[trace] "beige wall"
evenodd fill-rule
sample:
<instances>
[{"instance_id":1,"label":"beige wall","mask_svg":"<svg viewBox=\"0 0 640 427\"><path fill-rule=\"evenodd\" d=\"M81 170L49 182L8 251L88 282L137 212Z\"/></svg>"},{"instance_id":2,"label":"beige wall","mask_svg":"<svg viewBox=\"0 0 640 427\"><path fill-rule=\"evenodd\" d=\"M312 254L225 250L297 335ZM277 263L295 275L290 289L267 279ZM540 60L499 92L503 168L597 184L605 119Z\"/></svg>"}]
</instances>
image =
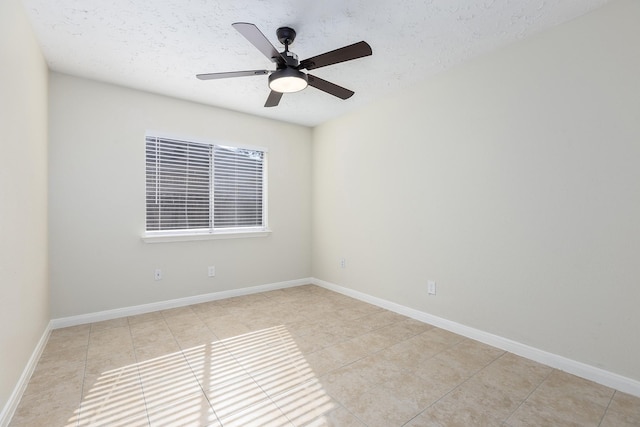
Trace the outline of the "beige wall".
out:
<instances>
[{"instance_id":1,"label":"beige wall","mask_svg":"<svg viewBox=\"0 0 640 427\"><path fill-rule=\"evenodd\" d=\"M51 314L56 318L251 286L310 277L310 178L311 129L255 117L60 74L52 73L50 77L50 246ZM270 237L148 244L141 241L145 222L144 183L144 137L147 129L189 138L261 146L269 149L269 223L273 233ZM155 282L153 273L155 268L162 268L163 280ZM216 278L207 277L208 265L216 265Z\"/></svg>"},{"instance_id":2,"label":"beige wall","mask_svg":"<svg viewBox=\"0 0 640 427\"><path fill-rule=\"evenodd\" d=\"M313 135L312 266L313 276L623 375L640 381L640 260L640 24L640 1L618 0L597 11L531 39L483 57L369 107L316 128ZM438 295L427 296L426 280L437 280ZM346 258L347 268L339 269L338 258Z\"/></svg>"},{"instance_id":3,"label":"beige wall","mask_svg":"<svg viewBox=\"0 0 640 427\"><path fill-rule=\"evenodd\" d=\"M2 0L0 4L0 235L0 326L0 412L5 405L48 323L47 232L47 68L19 0Z\"/></svg>"}]
</instances>

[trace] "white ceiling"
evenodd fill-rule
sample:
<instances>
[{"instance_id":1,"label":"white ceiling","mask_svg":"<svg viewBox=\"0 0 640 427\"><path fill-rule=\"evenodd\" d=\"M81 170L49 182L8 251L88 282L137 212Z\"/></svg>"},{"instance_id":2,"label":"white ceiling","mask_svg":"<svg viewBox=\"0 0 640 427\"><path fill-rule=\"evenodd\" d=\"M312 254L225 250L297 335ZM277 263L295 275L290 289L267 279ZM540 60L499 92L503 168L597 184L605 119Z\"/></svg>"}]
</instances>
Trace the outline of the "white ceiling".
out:
<instances>
[{"instance_id":1,"label":"white ceiling","mask_svg":"<svg viewBox=\"0 0 640 427\"><path fill-rule=\"evenodd\" d=\"M109 0L23 0L47 62L52 70L303 125L314 126L449 68L456 64L572 19L604 4L610 0L380 0ZM277 108L263 108L268 92L267 75L208 81L196 80L195 74L202 73L274 68L272 63L230 25L235 22L253 22L278 49L282 50L274 31L281 26L291 26L297 31L297 37L290 49L302 59L363 40L372 46L373 56L314 70L312 74L355 91L354 97L344 101L310 87L299 93L285 94Z\"/></svg>"}]
</instances>

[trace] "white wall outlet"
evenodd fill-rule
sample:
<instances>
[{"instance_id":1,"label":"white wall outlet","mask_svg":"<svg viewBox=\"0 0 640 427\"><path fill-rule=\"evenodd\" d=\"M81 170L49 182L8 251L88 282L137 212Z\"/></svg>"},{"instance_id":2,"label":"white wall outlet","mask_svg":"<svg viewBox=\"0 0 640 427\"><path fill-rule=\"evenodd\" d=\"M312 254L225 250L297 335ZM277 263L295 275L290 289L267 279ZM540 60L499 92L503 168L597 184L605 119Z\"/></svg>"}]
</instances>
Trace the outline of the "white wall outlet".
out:
<instances>
[{"instance_id":1,"label":"white wall outlet","mask_svg":"<svg viewBox=\"0 0 640 427\"><path fill-rule=\"evenodd\" d=\"M432 280L428 280L427 282L428 294L432 295L436 295L436 282Z\"/></svg>"},{"instance_id":2,"label":"white wall outlet","mask_svg":"<svg viewBox=\"0 0 640 427\"><path fill-rule=\"evenodd\" d=\"M215 266L209 266L208 269L208 277L215 277Z\"/></svg>"},{"instance_id":3,"label":"white wall outlet","mask_svg":"<svg viewBox=\"0 0 640 427\"><path fill-rule=\"evenodd\" d=\"M155 269L154 274L154 278L157 282L158 281L162 279L162 273L161 269Z\"/></svg>"},{"instance_id":4,"label":"white wall outlet","mask_svg":"<svg viewBox=\"0 0 640 427\"><path fill-rule=\"evenodd\" d=\"M346 260L345 258L341 258L339 262L340 269L341 267L342 269L346 268Z\"/></svg>"}]
</instances>

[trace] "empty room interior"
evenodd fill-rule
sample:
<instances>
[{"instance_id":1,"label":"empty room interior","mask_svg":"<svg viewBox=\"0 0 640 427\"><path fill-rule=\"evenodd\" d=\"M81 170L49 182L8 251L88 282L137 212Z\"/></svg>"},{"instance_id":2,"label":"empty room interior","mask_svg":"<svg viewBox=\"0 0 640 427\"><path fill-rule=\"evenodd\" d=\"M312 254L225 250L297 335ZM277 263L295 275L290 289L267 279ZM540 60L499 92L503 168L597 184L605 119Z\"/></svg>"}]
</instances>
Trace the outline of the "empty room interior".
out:
<instances>
[{"instance_id":1,"label":"empty room interior","mask_svg":"<svg viewBox=\"0 0 640 427\"><path fill-rule=\"evenodd\" d=\"M0 14L0 426L563 426L640 426L640 0L412 1L400 4L378 1L179 2L2 0ZM286 78L306 88L283 86Z\"/></svg>"}]
</instances>

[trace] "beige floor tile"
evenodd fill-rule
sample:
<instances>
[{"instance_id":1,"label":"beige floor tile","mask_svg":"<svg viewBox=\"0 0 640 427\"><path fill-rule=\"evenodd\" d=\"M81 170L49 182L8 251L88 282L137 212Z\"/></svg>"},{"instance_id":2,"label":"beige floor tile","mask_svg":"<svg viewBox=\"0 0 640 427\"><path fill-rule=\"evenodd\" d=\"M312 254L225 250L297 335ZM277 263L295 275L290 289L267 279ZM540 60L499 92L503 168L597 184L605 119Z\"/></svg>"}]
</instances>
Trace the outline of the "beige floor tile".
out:
<instances>
[{"instance_id":1,"label":"beige floor tile","mask_svg":"<svg viewBox=\"0 0 640 427\"><path fill-rule=\"evenodd\" d=\"M407 317L387 310L381 310L383 311L378 311L360 318L357 320L361 323L367 326L371 330L378 329L402 321L407 320Z\"/></svg>"},{"instance_id":2,"label":"beige floor tile","mask_svg":"<svg viewBox=\"0 0 640 427\"><path fill-rule=\"evenodd\" d=\"M90 324L85 324L81 325L55 329L51 331L51 337L58 336L74 337L78 336L82 336L84 337L88 336L91 327Z\"/></svg>"},{"instance_id":3,"label":"beige floor tile","mask_svg":"<svg viewBox=\"0 0 640 427\"><path fill-rule=\"evenodd\" d=\"M232 315L229 309L224 307L216 306L210 306L208 307L204 307L200 309L195 309L194 307L194 312L200 320L209 326L210 322L214 322L218 319L223 318L227 318Z\"/></svg>"},{"instance_id":4,"label":"beige floor tile","mask_svg":"<svg viewBox=\"0 0 640 427\"><path fill-rule=\"evenodd\" d=\"M203 389L207 390L219 384L223 384L234 380L247 374L240 364L224 347L216 345L209 345L207 346L195 347L183 352L195 377L198 381Z\"/></svg>"},{"instance_id":5,"label":"beige floor tile","mask_svg":"<svg viewBox=\"0 0 640 427\"><path fill-rule=\"evenodd\" d=\"M231 308L238 307L243 308L250 307L254 303L266 299L266 297L260 294L252 294L248 295L228 298L217 300L217 304L223 307Z\"/></svg>"},{"instance_id":6,"label":"beige floor tile","mask_svg":"<svg viewBox=\"0 0 640 427\"><path fill-rule=\"evenodd\" d=\"M222 344L239 360L243 360L256 358L260 358L262 354L267 354L274 351L282 351L286 353L296 352L296 344L293 337L284 326L279 326L258 331L254 331L243 335L222 340Z\"/></svg>"},{"instance_id":7,"label":"beige floor tile","mask_svg":"<svg viewBox=\"0 0 640 427\"><path fill-rule=\"evenodd\" d=\"M356 373L366 380L371 385L383 383L396 379L401 376L404 372L401 366L390 361L386 358L384 352L380 352L361 359L347 366L343 369Z\"/></svg>"},{"instance_id":8,"label":"beige floor tile","mask_svg":"<svg viewBox=\"0 0 640 427\"><path fill-rule=\"evenodd\" d=\"M172 406L178 402L188 398L203 391L196 380L185 375L185 377L175 378L171 381L163 381L159 378L154 381L150 379L141 380L144 394L144 400L146 405L147 411L153 411L164 408L168 406Z\"/></svg>"},{"instance_id":9,"label":"beige floor tile","mask_svg":"<svg viewBox=\"0 0 640 427\"><path fill-rule=\"evenodd\" d=\"M469 352L465 349L460 348L456 345L450 349L436 355L421 365L414 368L413 372L418 375L426 379L434 380L439 379L453 379L457 382L462 382L459 380L466 380L487 366L503 352L498 350L490 350L485 353L482 351L478 353ZM439 371L434 371L435 367Z\"/></svg>"},{"instance_id":10,"label":"beige floor tile","mask_svg":"<svg viewBox=\"0 0 640 427\"><path fill-rule=\"evenodd\" d=\"M415 337L418 338L428 347L434 347L441 351L446 348L449 348L466 339L463 336L450 332L440 328L433 328Z\"/></svg>"},{"instance_id":11,"label":"beige floor tile","mask_svg":"<svg viewBox=\"0 0 640 427\"><path fill-rule=\"evenodd\" d=\"M220 417L223 427L293 427L293 425L276 405L269 400L265 400L226 417Z\"/></svg>"},{"instance_id":12,"label":"beige floor tile","mask_svg":"<svg viewBox=\"0 0 640 427\"><path fill-rule=\"evenodd\" d=\"M542 395L554 398L562 399L575 396L579 397L579 400L588 403L601 406L608 406L611 401L614 394L614 390L605 386L597 384L591 381L557 370L553 370L552 372L536 390L534 395Z\"/></svg>"},{"instance_id":13,"label":"beige floor tile","mask_svg":"<svg viewBox=\"0 0 640 427\"><path fill-rule=\"evenodd\" d=\"M319 378L320 383L323 389L340 403L344 405L346 401L365 393L373 387L372 379L364 377L358 372L347 367L344 367L331 372Z\"/></svg>"},{"instance_id":14,"label":"beige floor tile","mask_svg":"<svg viewBox=\"0 0 640 427\"><path fill-rule=\"evenodd\" d=\"M205 320L205 323L214 334L221 340L239 337L243 336L252 332L251 328L229 315L229 316L222 317L211 320L212 319Z\"/></svg>"},{"instance_id":15,"label":"beige floor tile","mask_svg":"<svg viewBox=\"0 0 640 427\"><path fill-rule=\"evenodd\" d=\"M64 368L72 365L83 364L86 362L87 354L87 347L83 347L79 348L68 348L56 351L49 351L46 347L36 367L36 371L45 371L54 370L58 368Z\"/></svg>"},{"instance_id":16,"label":"beige floor tile","mask_svg":"<svg viewBox=\"0 0 640 427\"><path fill-rule=\"evenodd\" d=\"M137 363L142 366L144 364L158 358L162 359L174 354L181 353L181 350L178 344L172 336L171 338L161 341L157 341L151 344L144 346L135 348L135 352Z\"/></svg>"},{"instance_id":17,"label":"beige floor tile","mask_svg":"<svg viewBox=\"0 0 640 427\"><path fill-rule=\"evenodd\" d=\"M174 317L192 316L196 314L193 309L194 305L185 306L169 309L164 310L160 310L160 312L165 319L165 320Z\"/></svg>"},{"instance_id":18,"label":"beige floor tile","mask_svg":"<svg viewBox=\"0 0 640 427\"><path fill-rule=\"evenodd\" d=\"M414 370L415 367L424 363L438 352L424 345L419 339L420 338L415 336L411 338L398 343L381 351L390 362L395 363L402 369L410 372Z\"/></svg>"},{"instance_id":19,"label":"beige floor tile","mask_svg":"<svg viewBox=\"0 0 640 427\"><path fill-rule=\"evenodd\" d=\"M560 371L553 371L545 380L510 417L507 421L511 426L520 426L550 424L571 424L585 426L598 426L604 415L614 391L605 387Z\"/></svg>"},{"instance_id":20,"label":"beige floor tile","mask_svg":"<svg viewBox=\"0 0 640 427\"><path fill-rule=\"evenodd\" d=\"M120 390L126 390L131 387L136 387L139 383L138 365L134 364L125 364L119 367L114 367L89 371L85 373L83 384L83 391L82 395L84 399L88 397L92 399L94 395L98 394L102 395L106 393L111 393Z\"/></svg>"},{"instance_id":21,"label":"beige floor tile","mask_svg":"<svg viewBox=\"0 0 640 427\"><path fill-rule=\"evenodd\" d=\"M312 380L270 398L282 411L291 422L296 426L301 426L308 425L318 419L338 409L340 405L325 391L317 380Z\"/></svg>"},{"instance_id":22,"label":"beige floor tile","mask_svg":"<svg viewBox=\"0 0 640 427\"><path fill-rule=\"evenodd\" d=\"M468 408L469 413L490 415L490 420L495 420L504 421L519 407L526 396L516 396L507 391L502 390L484 382L480 379L473 377L454 390L437 403L440 404L453 404L452 406Z\"/></svg>"},{"instance_id":23,"label":"beige floor tile","mask_svg":"<svg viewBox=\"0 0 640 427\"><path fill-rule=\"evenodd\" d=\"M288 361L268 370L250 375L266 393L271 396L281 393L313 380L317 381L317 377L309 365L302 359L294 362Z\"/></svg>"},{"instance_id":24,"label":"beige floor tile","mask_svg":"<svg viewBox=\"0 0 640 427\"><path fill-rule=\"evenodd\" d=\"M221 425L215 413L211 407L204 393L200 392L187 397L179 401L153 409L150 409L148 414L150 426L167 427L220 427Z\"/></svg>"},{"instance_id":25,"label":"beige floor tile","mask_svg":"<svg viewBox=\"0 0 640 427\"><path fill-rule=\"evenodd\" d=\"M37 370L32 377L24 393L24 396L34 395L41 399L53 399L72 396L77 397L81 396L83 380L85 373L84 365L80 364L66 364L50 370Z\"/></svg>"},{"instance_id":26,"label":"beige floor tile","mask_svg":"<svg viewBox=\"0 0 640 427\"><path fill-rule=\"evenodd\" d=\"M146 407L143 392L136 371L128 370L114 370L105 373L93 381L82 400L80 412L80 426L120 426L139 425L146 426Z\"/></svg>"},{"instance_id":27,"label":"beige floor tile","mask_svg":"<svg viewBox=\"0 0 640 427\"><path fill-rule=\"evenodd\" d=\"M176 315L166 318L165 317L165 322L173 334L177 333L185 332L192 328L207 328L205 322L198 317L194 312L189 314L184 314Z\"/></svg>"},{"instance_id":28,"label":"beige floor tile","mask_svg":"<svg viewBox=\"0 0 640 427\"><path fill-rule=\"evenodd\" d=\"M209 344L220 340L206 327L196 327L179 332L173 332L174 338L178 345L183 351L191 348Z\"/></svg>"},{"instance_id":29,"label":"beige floor tile","mask_svg":"<svg viewBox=\"0 0 640 427\"><path fill-rule=\"evenodd\" d=\"M442 400L430 407L406 424L406 427L495 427L503 425L502 420L495 418L489 409L481 406L470 406L468 403L455 400ZM539 426L552 426L557 424L544 424L534 424Z\"/></svg>"},{"instance_id":30,"label":"beige floor tile","mask_svg":"<svg viewBox=\"0 0 640 427\"><path fill-rule=\"evenodd\" d=\"M345 408L370 427L378 427L401 426L416 416L418 412L408 403L401 400L381 387L377 387L344 403Z\"/></svg>"},{"instance_id":31,"label":"beige floor tile","mask_svg":"<svg viewBox=\"0 0 640 427\"><path fill-rule=\"evenodd\" d=\"M432 384L414 375L403 373L385 382L378 384L382 389L408 405L414 410L416 415L434 403L449 391L446 387L436 384Z\"/></svg>"},{"instance_id":32,"label":"beige floor tile","mask_svg":"<svg viewBox=\"0 0 640 427\"><path fill-rule=\"evenodd\" d=\"M238 374L229 382L212 384L209 388L204 391L213 409L224 425L226 425L224 419L251 406L261 403L265 401L271 402L267 395L253 379L248 374Z\"/></svg>"},{"instance_id":33,"label":"beige floor tile","mask_svg":"<svg viewBox=\"0 0 640 427\"><path fill-rule=\"evenodd\" d=\"M368 354L372 354L377 352L381 350L395 345L398 341L392 337L387 336L377 333L377 331L373 331L368 333L358 336L352 339L352 341L368 349Z\"/></svg>"},{"instance_id":34,"label":"beige floor tile","mask_svg":"<svg viewBox=\"0 0 640 427\"><path fill-rule=\"evenodd\" d=\"M573 426L577 427L598 426L604 414L604 408L597 408L581 407L563 402L556 402L551 399L546 400L540 398L525 401L506 421L507 425L513 427L564 426ZM586 412L581 411L586 408Z\"/></svg>"},{"instance_id":35,"label":"beige floor tile","mask_svg":"<svg viewBox=\"0 0 640 427\"><path fill-rule=\"evenodd\" d=\"M87 357L86 364L86 373L98 373L102 371L118 368L123 368L136 363L135 352L131 345L131 347L127 349L120 349L115 351L100 353Z\"/></svg>"},{"instance_id":36,"label":"beige floor tile","mask_svg":"<svg viewBox=\"0 0 640 427\"><path fill-rule=\"evenodd\" d=\"M25 427L44 426L51 427L76 427L78 424L78 409L71 408L69 409L62 409L45 412L35 412L29 411L24 408L18 408L18 409L9 423L9 427Z\"/></svg>"},{"instance_id":37,"label":"beige floor tile","mask_svg":"<svg viewBox=\"0 0 640 427\"><path fill-rule=\"evenodd\" d=\"M305 362L310 368L316 377L322 376L331 371L335 370L344 366L342 362L334 358L334 355L330 353L328 348L311 353L305 354L303 357Z\"/></svg>"},{"instance_id":38,"label":"beige floor tile","mask_svg":"<svg viewBox=\"0 0 640 427\"><path fill-rule=\"evenodd\" d=\"M354 338L365 334L371 331L367 328L366 324L349 321L342 321L341 323L328 328L325 330L340 338L340 340L346 340Z\"/></svg>"},{"instance_id":39,"label":"beige floor tile","mask_svg":"<svg viewBox=\"0 0 640 427\"><path fill-rule=\"evenodd\" d=\"M296 365L304 360L304 356L298 353L292 353L284 351L279 351L277 349L268 349L263 353L254 355L254 357L247 357L240 359L236 358L244 370L250 374L255 375L266 371L270 371L274 372L279 369L288 366Z\"/></svg>"},{"instance_id":40,"label":"beige floor tile","mask_svg":"<svg viewBox=\"0 0 640 427\"><path fill-rule=\"evenodd\" d=\"M308 423L300 425L307 427L367 427L360 420L343 407L341 405L332 411L319 416Z\"/></svg>"},{"instance_id":41,"label":"beige floor tile","mask_svg":"<svg viewBox=\"0 0 640 427\"><path fill-rule=\"evenodd\" d=\"M470 339L466 339L442 353L441 357L446 357L468 367L473 370L479 370L487 366L505 353L504 351Z\"/></svg>"},{"instance_id":42,"label":"beige floor tile","mask_svg":"<svg viewBox=\"0 0 640 427\"><path fill-rule=\"evenodd\" d=\"M106 329L117 327L128 327L129 325L127 317L122 317L120 318L112 319L104 321L92 323L90 326L90 329L92 333L100 331Z\"/></svg>"},{"instance_id":43,"label":"beige floor tile","mask_svg":"<svg viewBox=\"0 0 640 427\"><path fill-rule=\"evenodd\" d=\"M368 353L368 349L361 343L353 340L349 340L325 348L324 351L327 357L341 365L345 365L365 357Z\"/></svg>"},{"instance_id":44,"label":"beige floor tile","mask_svg":"<svg viewBox=\"0 0 640 427\"><path fill-rule=\"evenodd\" d=\"M365 317L377 313L385 311L379 307L365 303L355 300L347 300L338 311L343 312L339 316L349 320L360 320Z\"/></svg>"},{"instance_id":45,"label":"beige floor tile","mask_svg":"<svg viewBox=\"0 0 640 427\"><path fill-rule=\"evenodd\" d=\"M306 354L314 352L330 346L336 344L341 341L341 338L329 332L322 330L313 330L301 336L295 334L293 337L296 347L301 354Z\"/></svg>"},{"instance_id":46,"label":"beige floor tile","mask_svg":"<svg viewBox=\"0 0 640 427\"><path fill-rule=\"evenodd\" d=\"M140 323L158 321L164 320L162 314L159 310L154 312L151 312L127 317L130 326Z\"/></svg>"},{"instance_id":47,"label":"beige floor tile","mask_svg":"<svg viewBox=\"0 0 640 427\"><path fill-rule=\"evenodd\" d=\"M468 379L471 375L471 371L465 367L450 363L444 358L435 357L430 359L425 363L415 366L410 373L419 377L424 380L432 386L442 390L450 391Z\"/></svg>"},{"instance_id":48,"label":"beige floor tile","mask_svg":"<svg viewBox=\"0 0 640 427\"><path fill-rule=\"evenodd\" d=\"M78 330L74 328L68 328L53 330L48 340L45 351L50 352L56 352L61 350L74 349L86 349L89 341L89 328L87 327ZM73 331L68 331L68 329L73 329Z\"/></svg>"},{"instance_id":49,"label":"beige floor tile","mask_svg":"<svg viewBox=\"0 0 640 427\"><path fill-rule=\"evenodd\" d=\"M640 418L636 418L626 414L613 411L607 411L599 427L636 427L640 426Z\"/></svg>"},{"instance_id":50,"label":"beige floor tile","mask_svg":"<svg viewBox=\"0 0 640 427\"><path fill-rule=\"evenodd\" d=\"M640 397L636 397L622 392L616 391L609 406L608 410L616 412L632 418L638 421L638 425L640 425Z\"/></svg>"},{"instance_id":51,"label":"beige floor tile","mask_svg":"<svg viewBox=\"0 0 640 427\"><path fill-rule=\"evenodd\" d=\"M158 321L152 321L137 323L130 326L131 335L133 342L134 348L145 347L155 345L160 342L170 341L174 339L173 334L166 323L163 319Z\"/></svg>"},{"instance_id":52,"label":"beige floor tile","mask_svg":"<svg viewBox=\"0 0 640 427\"><path fill-rule=\"evenodd\" d=\"M133 349L133 343L130 330L128 326L114 327L96 330L91 332L89 339L89 346L87 354L87 358L103 357L117 353L129 351Z\"/></svg>"},{"instance_id":53,"label":"beige floor tile","mask_svg":"<svg viewBox=\"0 0 640 427\"><path fill-rule=\"evenodd\" d=\"M476 374L475 378L498 389L523 399L538 387L551 372L552 368L543 365L533 361L525 359L510 353L506 353Z\"/></svg>"},{"instance_id":54,"label":"beige floor tile","mask_svg":"<svg viewBox=\"0 0 640 427\"><path fill-rule=\"evenodd\" d=\"M395 343L403 341L430 329L427 325L412 319L406 319L377 329L373 332L389 338Z\"/></svg>"}]
</instances>

